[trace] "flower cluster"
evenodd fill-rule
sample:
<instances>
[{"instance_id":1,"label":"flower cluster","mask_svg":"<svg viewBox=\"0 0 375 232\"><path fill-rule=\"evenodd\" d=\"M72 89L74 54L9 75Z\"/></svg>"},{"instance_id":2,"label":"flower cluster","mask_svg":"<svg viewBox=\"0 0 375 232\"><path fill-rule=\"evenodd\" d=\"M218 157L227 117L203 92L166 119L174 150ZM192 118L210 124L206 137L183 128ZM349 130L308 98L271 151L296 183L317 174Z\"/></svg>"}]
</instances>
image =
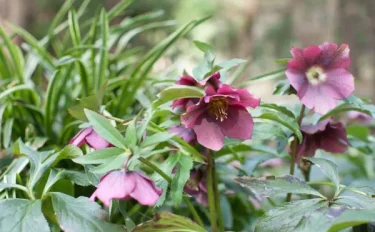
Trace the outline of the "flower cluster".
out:
<instances>
[{"instance_id":1,"label":"flower cluster","mask_svg":"<svg viewBox=\"0 0 375 232\"><path fill-rule=\"evenodd\" d=\"M187 98L174 101L172 107L178 107L185 109L185 113L181 116L181 121L186 130L192 130L196 136L197 142L205 147L215 151L219 150L223 147L225 136L231 138L245 140L251 138L254 123L250 114L246 108L249 107L256 108L261 101L244 89L235 89L228 85L224 84L220 81L220 73L214 73L214 74L199 82L190 76L181 77L177 84L184 85L202 86L205 90L205 95L199 99L195 98ZM180 130L179 134L185 134ZM194 137L189 135L189 138Z\"/></svg>"}]
</instances>

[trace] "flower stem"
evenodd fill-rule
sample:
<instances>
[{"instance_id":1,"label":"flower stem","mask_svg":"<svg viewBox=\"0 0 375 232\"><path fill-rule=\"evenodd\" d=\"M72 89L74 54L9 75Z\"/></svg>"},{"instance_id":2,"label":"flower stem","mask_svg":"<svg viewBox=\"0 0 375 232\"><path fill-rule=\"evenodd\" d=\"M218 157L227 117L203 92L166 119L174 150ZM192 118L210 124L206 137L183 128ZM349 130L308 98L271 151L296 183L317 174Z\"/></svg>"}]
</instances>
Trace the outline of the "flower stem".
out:
<instances>
[{"instance_id":1,"label":"flower stem","mask_svg":"<svg viewBox=\"0 0 375 232\"><path fill-rule=\"evenodd\" d=\"M206 176L207 188L208 200L210 216L211 230L213 232L218 232L217 216L215 197L214 187L213 172L215 167L214 166L214 162L213 155L211 151L209 151L207 155L207 169Z\"/></svg>"},{"instance_id":2,"label":"flower stem","mask_svg":"<svg viewBox=\"0 0 375 232\"><path fill-rule=\"evenodd\" d=\"M294 138L291 145L292 149L291 156L291 161L289 174L293 176L295 171L295 164L297 151L298 139L296 135L294 135ZM302 122L303 116L304 118L305 107L306 106L302 105L300 113L297 120L298 126L300 127ZM292 197L292 193L288 193L286 198L286 202L290 202Z\"/></svg>"},{"instance_id":3,"label":"flower stem","mask_svg":"<svg viewBox=\"0 0 375 232\"><path fill-rule=\"evenodd\" d=\"M160 175L167 181L169 185L172 183L172 180L170 176L169 176L160 169L158 167L148 160L142 157L140 157L139 160L140 161L148 166ZM201 226L204 227L204 224L199 215L189 200L186 196L183 196L183 199L185 203L191 212L193 216L195 221Z\"/></svg>"},{"instance_id":4,"label":"flower stem","mask_svg":"<svg viewBox=\"0 0 375 232\"><path fill-rule=\"evenodd\" d=\"M213 157L212 179L213 177L213 188L215 199L215 204L216 208L217 218L219 229L220 232L224 232L224 228L222 214L221 206L220 201L220 193L218 189L217 173L216 172L215 161ZM214 157L214 153L212 151L211 156Z\"/></svg>"}]
</instances>

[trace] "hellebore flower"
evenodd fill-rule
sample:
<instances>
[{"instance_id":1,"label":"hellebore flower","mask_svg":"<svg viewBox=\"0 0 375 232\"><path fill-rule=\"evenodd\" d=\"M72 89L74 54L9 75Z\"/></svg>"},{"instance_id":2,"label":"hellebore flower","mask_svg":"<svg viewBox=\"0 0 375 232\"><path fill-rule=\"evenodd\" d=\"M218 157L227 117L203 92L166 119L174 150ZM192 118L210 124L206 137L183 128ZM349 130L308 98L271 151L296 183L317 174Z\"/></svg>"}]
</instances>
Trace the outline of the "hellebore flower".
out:
<instances>
[{"instance_id":1,"label":"hellebore flower","mask_svg":"<svg viewBox=\"0 0 375 232\"><path fill-rule=\"evenodd\" d=\"M88 127L86 128L81 130L70 140L69 144L71 144L75 145L79 147L86 143L88 145L96 150L101 149L113 146L110 143L101 137L94 131L92 127Z\"/></svg>"},{"instance_id":2,"label":"hellebore flower","mask_svg":"<svg viewBox=\"0 0 375 232\"><path fill-rule=\"evenodd\" d=\"M191 129L190 128L186 128L183 126L174 126L167 130L171 133L173 133L177 136L181 138L186 142L192 144L194 144L196 141L196 136L195 132Z\"/></svg>"},{"instance_id":3,"label":"hellebore flower","mask_svg":"<svg viewBox=\"0 0 375 232\"><path fill-rule=\"evenodd\" d=\"M201 170L192 170L190 173L190 178L187 182L184 188L184 192L185 192L194 197L197 202L205 206L209 205L208 204L208 198L207 193L206 182L204 176L204 172Z\"/></svg>"},{"instance_id":4,"label":"hellebore flower","mask_svg":"<svg viewBox=\"0 0 375 232\"><path fill-rule=\"evenodd\" d=\"M181 116L181 120L185 127L193 129L197 137L197 142L208 148L216 151L221 149L224 144L224 137L226 136L230 138L246 140L251 138L253 129L253 119L245 107L250 107L254 108L258 106L261 101L257 98L256 98L245 89L233 89L230 85L223 85L216 90L211 86L206 86L205 92L205 96L201 98L197 104L189 105L186 110L186 113Z\"/></svg>"},{"instance_id":5,"label":"hellebore flower","mask_svg":"<svg viewBox=\"0 0 375 232\"><path fill-rule=\"evenodd\" d=\"M319 46L311 46L303 49L292 47L291 52L293 59L288 62L288 68L285 73L290 83L297 92L297 95L301 101L307 108L311 109L320 114L325 114L336 106L338 100L347 98L354 90L354 79L351 73L347 72L350 65L349 50L349 46L346 44L342 44L339 48L336 44L330 43L325 43Z\"/></svg>"},{"instance_id":6,"label":"hellebore flower","mask_svg":"<svg viewBox=\"0 0 375 232\"><path fill-rule=\"evenodd\" d=\"M348 150L348 143L346 131L342 123L332 123L330 118L322 121L315 125L305 125L301 127L303 138L302 143L297 145L297 151L296 162L299 163L302 156L307 157L313 157L317 149L321 149L333 153L342 153Z\"/></svg>"},{"instance_id":7,"label":"hellebore flower","mask_svg":"<svg viewBox=\"0 0 375 232\"><path fill-rule=\"evenodd\" d=\"M205 87L206 85L210 85L214 87L215 89L221 86L222 84L220 80L220 74L219 72L215 72L215 73L206 78L201 81L197 81L196 79L189 75L183 76L176 82L176 84L181 85L193 86L200 87ZM181 98L183 99L178 99L173 101L172 105L172 109L177 108L181 108L185 109L188 105L189 103L196 104L199 100L199 98Z\"/></svg>"},{"instance_id":8,"label":"hellebore flower","mask_svg":"<svg viewBox=\"0 0 375 232\"><path fill-rule=\"evenodd\" d=\"M353 123L358 123L365 124L370 123L373 119L372 117L367 114L361 112L355 111L349 111L347 115L349 120Z\"/></svg>"},{"instance_id":9,"label":"hellebore flower","mask_svg":"<svg viewBox=\"0 0 375 232\"><path fill-rule=\"evenodd\" d=\"M152 180L139 172L133 171L128 171L116 170L109 173L102 177L98 185L96 190L90 198L90 201L94 201L96 197L101 200L105 206L109 207L111 199L126 200L132 198L136 200L141 204L151 206L155 205L159 198L162 193L162 190L158 188Z\"/></svg>"}]
</instances>

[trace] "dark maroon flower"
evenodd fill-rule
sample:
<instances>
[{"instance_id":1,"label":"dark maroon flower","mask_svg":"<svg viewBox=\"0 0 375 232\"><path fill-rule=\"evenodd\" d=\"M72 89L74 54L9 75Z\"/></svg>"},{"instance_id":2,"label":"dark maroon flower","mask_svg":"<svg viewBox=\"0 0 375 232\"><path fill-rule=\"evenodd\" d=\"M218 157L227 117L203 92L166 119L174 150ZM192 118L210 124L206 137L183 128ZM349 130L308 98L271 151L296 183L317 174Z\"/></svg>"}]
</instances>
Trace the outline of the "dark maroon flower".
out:
<instances>
[{"instance_id":1,"label":"dark maroon flower","mask_svg":"<svg viewBox=\"0 0 375 232\"><path fill-rule=\"evenodd\" d=\"M221 73L217 72L208 77L201 81L197 81L196 79L189 75L182 76L176 83L176 84L181 85L194 86L201 87L205 87L206 85L210 85L216 88L220 87L222 84L220 80L220 74ZM188 105L189 103L194 104L196 104L199 100L199 98L181 98L183 99L178 99L173 101L172 106L173 110L175 108L181 108L185 109Z\"/></svg>"},{"instance_id":2,"label":"dark maroon flower","mask_svg":"<svg viewBox=\"0 0 375 232\"><path fill-rule=\"evenodd\" d=\"M347 151L348 147L348 143L346 131L342 123L333 123L330 118L322 121L315 125L306 125L301 127L303 138L302 143L297 145L297 151L296 162L299 163L302 157L313 157L317 149L321 149L333 153L342 153Z\"/></svg>"},{"instance_id":3,"label":"dark maroon flower","mask_svg":"<svg viewBox=\"0 0 375 232\"><path fill-rule=\"evenodd\" d=\"M208 199L206 185L205 177L205 173L201 170L192 169L190 173L190 178L187 182L184 188L184 192L185 192L194 197L195 200L199 203L205 206L209 205L208 204Z\"/></svg>"},{"instance_id":4,"label":"dark maroon flower","mask_svg":"<svg viewBox=\"0 0 375 232\"><path fill-rule=\"evenodd\" d=\"M190 128L186 128L183 126L174 126L167 130L171 133L173 133L177 136L181 138L186 142L192 144L194 144L196 141L196 136L195 132L191 129Z\"/></svg>"},{"instance_id":5,"label":"dark maroon flower","mask_svg":"<svg viewBox=\"0 0 375 232\"><path fill-rule=\"evenodd\" d=\"M151 206L155 205L159 198L162 193L162 190L158 188L152 180L146 176L139 172L133 171L127 171L117 170L109 173L102 177L98 186L96 190L89 199L93 202L97 198L101 200L105 206L109 207L111 199L126 200L132 198L136 200L141 204Z\"/></svg>"},{"instance_id":6,"label":"dark maroon flower","mask_svg":"<svg viewBox=\"0 0 375 232\"><path fill-rule=\"evenodd\" d=\"M245 89L233 89L231 86L222 84L217 90L211 86L206 86L206 95L200 99L198 103L187 107L186 113L181 116L181 120L185 127L193 129L197 137L197 141L202 145L213 150L220 150L223 146L225 136L236 139L241 139L243 140L251 138L253 129L253 119L245 107L250 107L254 108L258 106L261 101L257 98L256 98Z\"/></svg>"},{"instance_id":7,"label":"dark maroon flower","mask_svg":"<svg viewBox=\"0 0 375 232\"><path fill-rule=\"evenodd\" d=\"M346 44L342 44L339 48L336 44L330 43L325 43L319 46L311 46L303 49L292 47L291 52L293 59L288 62L288 68L285 73L290 83L297 92L297 95L301 101L307 108L311 109L320 114L325 114L336 106L338 100L346 98L354 91L354 79L351 73L347 72L350 65L349 50L349 46Z\"/></svg>"},{"instance_id":8,"label":"dark maroon flower","mask_svg":"<svg viewBox=\"0 0 375 232\"><path fill-rule=\"evenodd\" d=\"M94 131L92 127L88 127L79 131L70 141L69 144L71 144L75 145L79 147L86 143L88 145L96 150L101 149L108 147L112 147L112 144L111 144L107 141L101 137Z\"/></svg>"}]
</instances>

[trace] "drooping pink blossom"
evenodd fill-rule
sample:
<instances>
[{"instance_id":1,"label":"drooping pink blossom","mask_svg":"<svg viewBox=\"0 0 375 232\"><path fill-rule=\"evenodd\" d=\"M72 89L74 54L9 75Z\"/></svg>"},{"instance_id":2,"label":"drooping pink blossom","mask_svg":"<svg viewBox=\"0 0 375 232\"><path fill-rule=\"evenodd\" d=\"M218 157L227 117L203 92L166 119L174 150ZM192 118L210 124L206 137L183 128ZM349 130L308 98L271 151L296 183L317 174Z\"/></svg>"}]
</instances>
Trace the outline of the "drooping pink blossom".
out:
<instances>
[{"instance_id":1,"label":"drooping pink blossom","mask_svg":"<svg viewBox=\"0 0 375 232\"><path fill-rule=\"evenodd\" d=\"M192 144L194 144L196 141L196 136L195 132L191 129L190 128L186 128L183 126L174 126L167 130L171 133L173 133L177 136L181 138L186 142Z\"/></svg>"},{"instance_id":2,"label":"drooping pink blossom","mask_svg":"<svg viewBox=\"0 0 375 232\"><path fill-rule=\"evenodd\" d=\"M187 128L193 129L197 137L197 142L208 148L216 151L221 149L223 146L225 136L231 138L245 140L251 138L253 129L253 120L246 108L249 107L256 108L261 101L244 89L233 89L231 86L223 84L217 89L214 88L208 85L205 90L205 96L200 99L198 103L187 107L186 113L181 116L181 122Z\"/></svg>"},{"instance_id":3,"label":"drooping pink blossom","mask_svg":"<svg viewBox=\"0 0 375 232\"><path fill-rule=\"evenodd\" d=\"M151 206L155 205L159 198L162 193L162 190L156 186L154 182L149 178L141 173L136 171L127 171L118 170L108 173L102 177L98 185L96 190L89 199L93 202L97 198L101 200L105 206L109 207L110 203L112 199L125 200L132 198L136 200L141 204Z\"/></svg>"},{"instance_id":4,"label":"drooping pink blossom","mask_svg":"<svg viewBox=\"0 0 375 232\"><path fill-rule=\"evenodd\" d=\"M75 145L79 147L83 145L84 144L86 144L96 150L101 149L113 146L110 143L101 137L94 131L92 127L88 127L86 128L81 130L70 140L69 144L71 144Z\"/></svg>"},{"instance_id":5,"label":"drooping pink blossom","mask_svg":"<svg viewBox=\"0 0 375 232\"><path fill-rule=\"evenodd\" d=\"M331 119L327 119L320 122L315 125L303 125L301 128L303 136L303 140L302 143L297 145L297 151L296 162L299 163L302 157L314 157L316 150L321 149L328 152L335 153L342 153L347 151L349 143L347 137L346 131L342 123L334 123Z\"/></svg>"},{"instance_id":6,"label":"drooping pink blossom","mask_svg":"<svg viewBox=\"0 0 375 232\"><path fill-rule=\"evenodd\" d=\"M201 81L196 80L195 78L189 75L182 76L176 83L176 84L181 85L193 86L200 87L204 87L207 85L214 86L212 87L217 88L221 86L222 84L220 80L220 74L219 72L215 72L215 73L206 78ZM191 104L196 104L199 100L199 98L181 98L183 99L178 99L173 101L172 106L173 110L175 108L180 108L184 109L188 106L189 102Z\"/></svg>"},{"instance_id":7,"label":"drooping pink blossom","mask_svg":"<svg viewBox=\"0 0 375 232\"><path fill-rule=\"evenodd\" d=\"M325 43L319 46L312 46L302 49L294 47L291 48L291 52L293 59L288 62L288 68L285 73L290 83L297 92L297 95L301 101L307 108L311 109L320 114L324 114L326 113L337 105L337 101L348 97L354 90L354 79L352 74L348 70L350 64L349 51L349 47L346 43L339 46L333 43Z\"/></svg>"},{"instance_id":8,"label":"drooping pink blossom","mask_svg":"<svg viewBox=\"0 0 375 232\"><path fill-rule=\"evenodd\" d=\"M349 111L347 115L350 122L353 123L365 124L369 123L373 121L373 118L367 114L361 112L355 111Z\"/></svg>"},{"instance_id":9,"label":"drooping pink blossom","mask_svg":"<svg viewBox=\"0 0 375 232\"><path fill-rule=\"evenodd\" d=\"M206 186L205 173L201 170L192 169L190 173L190 177L186 184L183 191L194 197L195 200L199 203L207 207L208 203L207 189Z\"/></svg>"}]
</instances>

